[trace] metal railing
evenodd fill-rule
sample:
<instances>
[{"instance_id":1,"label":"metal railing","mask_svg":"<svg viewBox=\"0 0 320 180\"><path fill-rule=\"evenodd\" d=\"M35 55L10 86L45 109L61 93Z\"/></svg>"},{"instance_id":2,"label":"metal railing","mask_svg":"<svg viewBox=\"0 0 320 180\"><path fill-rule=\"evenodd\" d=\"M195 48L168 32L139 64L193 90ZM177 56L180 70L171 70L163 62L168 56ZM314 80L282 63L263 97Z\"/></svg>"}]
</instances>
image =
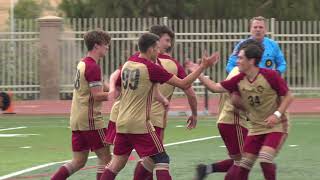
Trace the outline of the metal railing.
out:
<instances>
[{"instance_id":1,"label":"metal railing","mask_svg":"<svg viewBox=\"0 0 320 180\"><path fill-rule=\"evenodd\" d=\"M173 57L182 62L187 59L195 60L201 57L203 50L207 50L208 52L219 51L221 55L221 62L213 68L207 70L206 74L216 81L221 81L226 77L225 68L228 57L233 50L234 45L239 41L246 38L251 34L247 32L250 20L244 19L216 20L179 20L163 18L115 18L103 19L93 18L91 19L64 19L64 29L61 33L60 44L60 71L61 97L66 98L71 97L72 87L76 65L81 58L85 55L86 51L83 40L83 34L90 29L100 28L108 31L112 37L112 40L109 52L105 58L101 63L103 74L107 76L117 69L119 65L124 63L130 55L137 51L137 38L152 25L157 24L166 24L176 32L175 46L173 52ZM269 31L268 35L279 43L287 61L288 68L284 75L291 89L296 93L320 93L320 84L319 80L320 76L320 21L277 21L271 18L268 22ZM6 90L10 89L19 96L24 99L37 99L39 96L39 79L38 75L39 53L39 32L30 30L37 30L35 20L16 20L18 29L19 22L21 32L9 33L11 32L0 32L0 90ZM197 93L203 94L203 88L199 87ZM27 28L26 22L33 28ZM177 94L182 91L177 90ZM26 26L23 30L22 25Z\"/></svg>"}]
</instances>

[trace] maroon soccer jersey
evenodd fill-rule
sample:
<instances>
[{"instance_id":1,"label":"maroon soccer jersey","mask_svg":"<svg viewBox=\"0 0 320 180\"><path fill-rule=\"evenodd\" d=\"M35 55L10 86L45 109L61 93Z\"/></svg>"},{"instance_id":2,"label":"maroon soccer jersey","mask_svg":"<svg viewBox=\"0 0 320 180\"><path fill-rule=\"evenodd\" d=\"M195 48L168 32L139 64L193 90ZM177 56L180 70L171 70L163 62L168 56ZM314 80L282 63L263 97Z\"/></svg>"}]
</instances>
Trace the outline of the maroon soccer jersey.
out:
<instances>
[{"instance_id":1,"label":"maroon soccer jersey","mask_svg":"<svg viewBox=\"0 0 320 180\"><path fill-rule=\"evenodd\" d=\"M221 82L221 85L230 92L234 92L235 91L240 93L242 101L245 107L248 112L248 117L250 121L251 126L249 128L249 135L263 134L271 132L288 132L288 124L287 117L284 115L281 120L282 121L272 128L269 128L264 120L271 115L278 109L280 101L280 96L284 96L288 93L288 88L286 83L280 76L277 72L272 70L260 68L259 72L253 81L248 80L244 73L240 73L240 74L228 80Z\"/></svg>"},{"instance_id":2,"label":"maroon soccer jersey","mask_svg":"<svg viewBox=\"0 0 320 180\"><path fill-rule=\"evenodd\" d=\"M90 87L102 86L101 75L101 71L100 67L92 57L87 57L78 63L74 85L73 97L72 101L70 120L70 125L72 130L89 130L100 129L105 128L105 124L102 117L101 110L102 103L94 100L93 96L90 91Z\"/></svg>"},{"instance_id":3,"label":"maroon soccer jersey","mask_svg":"<svg viewBox=\"0 0 320 180\"><path fill-rule=\"evenodd\" d=\"M163 83L169 80L173 75L169 73L164 69L160 66L151 61L137 56L132 56L123 66L121 72L121 97L119 113L117 120L117 133L125 133L140 134L147 133L146 122L150 120L150 110L152 101L153 87L153 83Z\"/></svg>"}]
</instances>

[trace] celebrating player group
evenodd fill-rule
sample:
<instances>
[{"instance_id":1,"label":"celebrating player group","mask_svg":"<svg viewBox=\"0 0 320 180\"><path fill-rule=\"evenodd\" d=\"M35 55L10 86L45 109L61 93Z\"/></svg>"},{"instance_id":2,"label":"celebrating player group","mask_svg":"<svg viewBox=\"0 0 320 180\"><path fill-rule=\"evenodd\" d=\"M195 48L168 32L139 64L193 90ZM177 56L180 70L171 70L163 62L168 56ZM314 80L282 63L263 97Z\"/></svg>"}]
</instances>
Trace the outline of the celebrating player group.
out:
<instances>
[{"instance_id":1,"label":"celebrating player group","mask_svg":"<svg viewBox=\"0 0 320 180\"><path fill-rule=\"evenodd\" d=\"M97 154L97 180L114 180L125 166L132 151L136 151L140 158L135 167L133 176L133 180L151 180L155 177L159 180L169 180L173 179L170 174L170 157L163 145L169 106L175 87L182 89L186 95L192 113L187 119L187 129L196 128L198 118L197 113L197 99L191 84L198 78L206 88L215 93L221 93L220 98L217 126L229 154L230 158L209 164L199 164L195 169L195 176L189 179L204 180L210 173L225 172L225 180L246 180L253 165L258 160L266 180L276 180L276 165L273 160L279 152L288 135L289 121L286 111L293 99L286 83L281 75L286 69L286 64L283 54L275 41L266 37L266 23L264 18L260 16L251 19L250 24L251 37L238 43L229 58L226 70L226 79L218 84L202 74L206 69L215 66L220 59L219 52L214 52L210 55L204 50L200 62L184 61L185 69L171 54L174 44L175 34L169 27L162 25L155 25L149 28L149 32L142 34L138 40L138 47L139 51L133 54L114 72L110 76L108 83L103 82L99 63L108 52L111 38L107 32L100 30L89 31L83 36L88 52L86 56L78 62L74 84L74 88L70 119L72 149L73 155L72 160L59 168L51 178L53 180L64 180L86 165L90 150ZM114 101L108 124L104 123L101 111L103 101ZM110 147L114 145L112 157Z\"/></svg>"}]
</instances>

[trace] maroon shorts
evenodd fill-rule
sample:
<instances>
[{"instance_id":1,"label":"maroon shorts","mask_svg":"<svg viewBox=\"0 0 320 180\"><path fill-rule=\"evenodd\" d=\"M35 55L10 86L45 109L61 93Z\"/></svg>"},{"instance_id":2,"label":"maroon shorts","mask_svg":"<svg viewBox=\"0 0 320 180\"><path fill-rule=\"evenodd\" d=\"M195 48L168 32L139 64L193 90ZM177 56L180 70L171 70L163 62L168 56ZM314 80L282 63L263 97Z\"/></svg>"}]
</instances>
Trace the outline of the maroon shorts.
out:
<instances>
[{"instance_id":1,"label":"maroon shorts","mask_svg":"<svg viewBox=\"0 0 320 180\"><path fill-rule=\"evenodd\" d=\"M162 142L161 142L159 137L155 131L151 131L151 132L144 134L137 134L117 133L116 135L114 143L114 149L113 153L116 155L130 155L133 149L135 149L138 155L142 158L142 157L151 156L165 151Z\"/></svg>"},{"instance_id":2,"label":"maroon shorts","mask_svg":"<svg viewBox=\"0 0 320 180\"><path fill-rule=\"evenodd\" d=\"M159 138L162 143L163 143L164 135L164 128L156 127L157 126L154 127Z\"/></svg>"},{"instance_id":3,"label":"maroon shorts","mask_svg":"<svg viewBox=\"0 0 320 180\"><path fill-rule=\"evenodd\" d=\"M113 145L114 143L114 141L116 133L116 123L110 120L109 121L107 129L105 138L105 142L110 145Z\"/></svg>"},{"instance_id":4,"label":"maroon shorts","mask_svg":"<svg viewBox=\"0 0 320 180\"><path fill-rule=\"evenodd\" d=\"M243 153L243 148L245 140L247 136L248 130L245 128L239 125L233 124L227 124L219 123L218 126L219 131L222 138L225 144L227 149L230 156L241 154L242 151Z\"/></svg>"},{"instance_id":5,"label":"maroon shorts","mask_svg":"<svg viewBox=\"0 0 320 180\"><path fill-rule=\"evenodd\" d=\"M104 129L93 130L83 131L72 131L72 150L75 152L85 151L89 150L94 151L96 150L104 147L108 145L104 142L104 141L106 130L106 128L102 128Z\"/></svg>"},{"instance_id":6,"label":"maroon shorts","mask_svg":"<svg viewBox=\"0 0 320 180\"><path fill-rule=\"evenodd\" d=\"M277 132L266 133L268 134L255 135L247 136L244 147L244 152L253 154L258 155L260 150L262 146L268 146L278 151L279 150L286 139L287 137L287 133Z\"/></svg>"}]
</instances>

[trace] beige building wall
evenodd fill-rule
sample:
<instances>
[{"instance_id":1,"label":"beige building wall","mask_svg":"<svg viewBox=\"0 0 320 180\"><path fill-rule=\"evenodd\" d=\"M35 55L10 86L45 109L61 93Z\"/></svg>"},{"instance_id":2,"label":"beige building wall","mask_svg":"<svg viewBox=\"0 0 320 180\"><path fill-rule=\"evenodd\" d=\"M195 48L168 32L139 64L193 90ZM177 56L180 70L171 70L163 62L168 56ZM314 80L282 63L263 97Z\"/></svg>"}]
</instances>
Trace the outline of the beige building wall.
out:
<instances>
[{"instance_id":1,"label":"beige building wall","mask_svg":"<svg viewBox=\"0 0 320 180\"><path fill-rule=\"evenodd\" d=\"M0 0L0 31L8 31L9 29L9 27L7 23L8 21L10 10L10 1L12 0ZM50 4L55 10L61 2L63 0L35 0L40 3L42 1L49 1ZM50 11L46 10L45 10L42 15L43 16L53 15L56 16L58 15L57 11L53 10ZM13 1L17 2L20 0L15 0Z\"/></svg>"}]
</instances>

